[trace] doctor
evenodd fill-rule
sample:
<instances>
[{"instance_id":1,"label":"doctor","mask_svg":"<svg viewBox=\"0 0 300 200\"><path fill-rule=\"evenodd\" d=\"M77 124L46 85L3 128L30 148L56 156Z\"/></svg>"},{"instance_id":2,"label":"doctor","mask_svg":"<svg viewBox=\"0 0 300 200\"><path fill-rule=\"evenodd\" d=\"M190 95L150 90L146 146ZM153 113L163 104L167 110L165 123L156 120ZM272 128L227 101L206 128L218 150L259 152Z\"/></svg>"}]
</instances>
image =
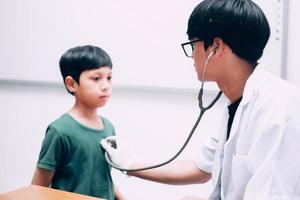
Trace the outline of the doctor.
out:
<instances>
[{"instance_id":1,"label":"doctor","mask_svg":"<svg viewBox=\"0 0 300 200\"><path fill-rule=\"evenodd\" d=\"M209 199L218 200L252 200L256 199L265 200L273 199L284 200L300 199L300 89L264 70L264 66L258 64L270 35L270 30L268 22L262 10L251 0L204 0L194 9L189 19L187 33L190 41L182 45L187 56L193 58L199 81L214 81L222 91L229 101L222 128L218 138L211 138L204 146L199 149L200 153L199 157L193 161L178 161L157 169L128 173L129 175L166 184L185 184L204 183L212 178L214 189ZM101 144L110 155L113 162L121 167L144 167L142 163L133 163L122 154L122 149L112 149L106 140L102 140ZM208 61L205 80L201 80L205 61ZM199 199L195 197L185 197L186 200Z\"/></svg>"}]
</instances>

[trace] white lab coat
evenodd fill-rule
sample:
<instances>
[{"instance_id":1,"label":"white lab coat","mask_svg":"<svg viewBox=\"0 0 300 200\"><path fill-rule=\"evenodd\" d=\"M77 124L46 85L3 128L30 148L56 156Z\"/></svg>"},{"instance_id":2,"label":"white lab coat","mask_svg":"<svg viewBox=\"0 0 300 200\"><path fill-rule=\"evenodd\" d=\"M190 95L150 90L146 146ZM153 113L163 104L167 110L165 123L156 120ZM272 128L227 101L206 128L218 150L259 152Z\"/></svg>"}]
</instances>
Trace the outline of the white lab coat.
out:
<instances>
[{"instance_id":1,"label":"white lab coat","mask_svg":"<svg viewBox=\"0 0 300 200\"><path fill-rule=\"evenodd\" d=\"M236 112L232 126L229 139L226 142L226 137L228 114L224 117L223 128L218 139L212 137L210 141L203 148L195 164L202 170L212 173L212 181L214 185L214 190L209 199L219 200L220 194L222 199L229 200L296 200L300 199L300 89L282 80L258 67L253 73L247 81L244 91L242 100Z\"/></svg>"}]
</instances>

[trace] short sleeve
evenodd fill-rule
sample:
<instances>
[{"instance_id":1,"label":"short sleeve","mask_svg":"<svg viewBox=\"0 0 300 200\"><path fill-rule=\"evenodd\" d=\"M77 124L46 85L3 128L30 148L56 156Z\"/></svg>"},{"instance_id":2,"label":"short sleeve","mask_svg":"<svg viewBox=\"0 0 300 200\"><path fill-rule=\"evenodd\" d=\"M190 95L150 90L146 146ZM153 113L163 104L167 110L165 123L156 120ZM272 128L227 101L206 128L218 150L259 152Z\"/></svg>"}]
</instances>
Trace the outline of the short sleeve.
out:
<instances>
[{"instance_id":1,"label":"short sleeve","mask_svg":"<svg viewBox=\"0 0 300 200\"><path fill-rule=\"evenodd\" d=\"M52 171L55 171L57 168L62 162L63 161L64 149L65 144L62 136L54 127L50 126L47 129L45 137L43 141L37 165L37 167L45 169Z\"/></svg>"},{"instance_id":2,"label":"short sleeve","mask_svg":"<svg viewBox=\"0 0 300 200\"><path fill-rule=\"evenodd\" d=\"M115 128L111 122L107 119L103 117L100 117L104 123L105 129L104 137L110 136L114 136L116 135L115 130Z\"/></svg>"},{"instance_id":3,"label":"short sleeve","mask_svg":"<svg viewBox=\"0 0 300 200\"><path fill-rule=\"evenodd\" d=\"M206 172L211 173L213 168L213 164L214 156L216 149L218 141L217 140L215 137L211 137L202 145L201 150L198 155L195 161L196 166L200 169Z\"/></svg>"}]
</instances>

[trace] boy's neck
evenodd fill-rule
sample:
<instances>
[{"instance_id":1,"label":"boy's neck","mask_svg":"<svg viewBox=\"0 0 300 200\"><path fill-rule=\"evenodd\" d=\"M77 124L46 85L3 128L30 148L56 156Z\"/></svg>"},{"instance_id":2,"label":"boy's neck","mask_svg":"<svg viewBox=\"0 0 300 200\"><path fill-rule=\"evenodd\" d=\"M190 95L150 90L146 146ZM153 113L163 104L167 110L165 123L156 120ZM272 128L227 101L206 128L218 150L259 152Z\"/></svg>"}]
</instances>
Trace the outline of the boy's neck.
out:
<instances>
[{"instance_id":1,"label":"boy's neck","mask_svg":"<svg viewBox=\"0 0 300 200\"><path fill-rule=\"evenodd\" d=\"M78 106L75 105L68 113L74 118L81 123L87 126L92 128L101 129L103 128L103 124L97 113L97 109L89 109L85 108L83 109L82 107Z\"/></svg>"},{"instance_id":2,"label":"boy's neck","mask_svg":"<svg viewBox=\"0 0 300 200\"><path fill-rule=\"evenodd\" d=\"M70 111L70 112L75 113L75 114L85 118L92 119L97 117L98 116L97 111L97 109L95 108L91 109L89 108L85 108L78 106L75 105Z\"/></svg>"}]
</instances>

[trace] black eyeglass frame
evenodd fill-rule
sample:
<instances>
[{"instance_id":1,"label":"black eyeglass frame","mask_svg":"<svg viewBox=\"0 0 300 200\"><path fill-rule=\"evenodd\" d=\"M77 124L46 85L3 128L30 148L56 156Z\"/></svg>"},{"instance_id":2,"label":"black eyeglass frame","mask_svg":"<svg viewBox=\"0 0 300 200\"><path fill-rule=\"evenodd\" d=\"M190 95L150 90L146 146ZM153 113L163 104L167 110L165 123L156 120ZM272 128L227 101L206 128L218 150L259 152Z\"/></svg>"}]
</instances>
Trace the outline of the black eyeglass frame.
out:
<instances>
[{"instance_id":1,"label":"black eyeglass frame","mask_svg":"<svg viewBox=\"0 0 300 200\"><path fill-rule=\"evenodd\" d=\"M181 44L183 50L186 56L190 58L193 58L194 46L193 44L197 42L202 41L203 40L198 39L196 40L195 40L187 42ZM192 55L188 55L188 53L186 51L185 46L188 46L186 45L191 45L192 51Z\"/></svg>"}]
</instances>

